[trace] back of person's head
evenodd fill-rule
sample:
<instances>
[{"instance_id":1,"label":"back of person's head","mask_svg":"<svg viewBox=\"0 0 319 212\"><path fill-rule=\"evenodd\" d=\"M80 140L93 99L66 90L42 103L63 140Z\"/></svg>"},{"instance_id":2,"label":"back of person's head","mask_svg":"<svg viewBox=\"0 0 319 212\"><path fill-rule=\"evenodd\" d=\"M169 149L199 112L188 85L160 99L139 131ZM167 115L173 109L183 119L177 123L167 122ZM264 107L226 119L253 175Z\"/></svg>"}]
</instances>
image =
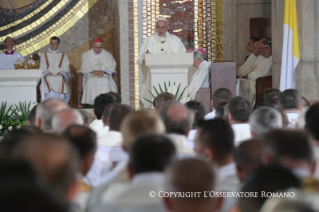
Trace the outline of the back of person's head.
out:
<instances>
[{"instance_id":1,"label":"back of person's head","mask_svg":"<svg viewBox=\"0 0 319 212\"><path fill-rule=\"evenodd\" d=\"M199 122L198 127L198 131L197 135L195 139L195 151L200 154L204 155L207 158L217 163L221 163L229 159L230 156L233 156L234 144L234 134L232 129L230 125L225 120L221 119L214 119L210 120L204 120Z\"/></svg>"},{"instance_id":2,"label":"back of person's head","mask_svg":"<svg viewBox=\"0 0 319 212\"><path fill-rule=\"evenodd\" d=\"M242 186L241 192L253 192L254 196L242 198L239 198L239 202L240 210L243 211L255 212L259 212L261 208L267 199L270 193L277 192L282 192L288 189L292 188L301 189L301 183L299 179L292 173L288 170L282 167L278 166L262 166L257 169L253 177L252 177Z\"/></svg>"},{"instance_id":3,"label":"back of person's head","mask_svg":"<svg viewBox=\"0 0 319 212\"><path fill-rule=\"evenodd\" d=\"M249 119L250 114L252 109L251 110L251 105L249 101L241 97L237 96L233 98L232 98L230 102L229 103L229 112L231 116L232 120L240 122L247 122Z\"/></svg>"},{"instance_id":4,"label":"back of person's head","mask_svg":"<svg viewBox=\"0 0 319 212\"><path fill-rule=\"evenodd\" d=\"M260 107L253 111L249 118L249 123L251 127L251 131L253 136L259 138L263 136L268 132L275 129L279 129L283 127L283 119L280 113L277 109L270 107L264 106L266 107Z\"/></svg>"},{"instance_id":5,"label":"back of person's head","mask_svg":"<svg viewBox=\"0 0 319 212\"><path fill-rule=\"evenodd\" d=\"M0 144L0 157L10 155L15 146L31 135L38 134L42 134L42 131L38 128L34 126L24 126L19 129L16 128L11 131L7 134L2 137Z\"/></svg>"},{"instance_id":6,"label":"back of person's head","mask_svg":"<svg viewBox=\"0 0 319 212\"><path fill-rule=\"evenodd\" d=\"M201 193L195 197L189 198L185 195L181 196L171 196L164 199L166 206L169 211L215 211L216 203L216 198L208 198L204 197L203 191L215 191L216 175L216 171L213 165L207 161L203 159L195 157L191 158L186 158L179 160L177 160L170 164L166 170L165 188L165 192L188 193L196 194Z\"/></svg>"},{"instance_id":7,"label":"back of person's head","mask_svg":"<svg viewBox=\"0 0 319 212\"><path fill-rule=\"evenodd\" d=\"M224 114L224 110L225 106L229 103L227 102L222 102L218 104L216 108L216 113L215 111L216 116L214 117L219 118L223 118L225 113Z\"/></svg>"},{"instance_id":8,"label":"back of person's head","mask_svg":"<svg viewBox=\"0 0 319 212\"><path fill-rule=\"evenodd\" d=\"M52 99L48 99L42 102L37 105L36 113L36 117L35 124L36 126L43 130L50 130L52 127L52 119L54 115L65 109L69 108L69 107L63 100L54 98L50 98Z\"/></svg>"},{"instance_id":9,"label":"back of person's head","mask_svg":"<svg viewBox=\"0 0 319 212\"><path fill-rule=\"evenodd\" d=\"M232 93L229 89L225 88L220 88L216 90L213 94L213 102L214 108L217 108L218 104L220 104L222 102L228 102L233 98L233 94Z\"/></svg>"},{"instance_id":10,"label":"back of person's head","mask_svg":"<svg viewBox=\"0 0 319 212\"><path fill-rule=\"evenodd\" d=\"M116 104L117 103L121 104L122 103L122 99L120 95L118 93L114 92L110 91L112 92L109 92L106 94L110 94L113 98Z\"/></svg>"},{"instance_id":11,"label":"back of person's head","mask_svg":"<svg viewBox=\"0 0 319 212\"><path fill-rule=\"evenodd\" d=\"M101 94L95 98L94 103L94 112L97 119L100 120L106 107L110 104L113 103L115 103L115 101L111 94Z\"/></svg>"},{"instance_id":12,"label":"back of person's head","mask_svg":"<svg viewBox=\"0 0 319 212\"><path fill-rule=\"evenodd\" d=\"M299 109L299 107L301 103L301 96L297 90L293 89L288 89L279 94L279 102L280 106L284 109Z\"/></svg>"},{"instance_id":13,"label":"back of person's head","mask_svg":"<svg viewBox=\"0 0 319 212\"><path fill-rule=\"evenodd\" d=\"M84 125L83 117L79 111L74 109L66 109L62 111L53 116L52 123L52 129L55 133L59 134L63 133L68 126L73 125Z\"/></svg>"},{"instance_id":14,"label":"back of person's head","mask_svg":"<svg viewBox=\"0 0 319 212\"><path fill-rule=\"evenodd\" d=\"M185 104L186 107L194 112L195 116L193 127L195 129L197 126L198 121L204 119L205 113L205 109L202 103L197 101L190 101Z\"/></svg>"},{"instance_id":15,"label":"back of person's head","mask_svg":"<svg viewBox=\"0 0 319 212\"><path fill-rule=\"evenodd\" d=\"M306 98L302 96L301 99L302 108L307 107L309 107L309 102Z\"/></svg>"},{"instance_id":16,"label":"back of person's head","mask_svg":"<svg viewBox=\"0 0 319 212\"><path fill-rule=\"evenodd\" d=\"M266 134L262 140L263 142L263 152L262 157L263 163L267 164L273 164L282 165L290 169L296 169L300 168L299 165L303 165L304 168L307 164L310 172L313 156L313 152L311 143L309 137L307 133L303 131L285 129L276 129Z\"/></svg>"},{"instance_id":17,"label":"back of person's head","mask_svg":"<svg viewBox=\"0 0 319 212\"><path fill-rule=\"evenodd\" d=\"M36 104L31 110L29 113L28 121L29 125L35 125L36 114L36 110L37 106Z\"/></svg>"},{"instance_id":18,"label":"back of person's head","mask_svg":"<svg viewBox=\"0 0 319 212\"><path fill-rule=\"evenodd\" d=\"M159 114L165 125L167 134L168 133L173 133L183 135L187 135L187 134L192 127L194 120L194 113L186 107L183 105L177 102L173 102L171 103L163 104L159 112Z\"/></svg>"},{"instance_id":19,"label":"back of person's head","mask_svg":"<svg viewBox=\"0 0 319 212\"><path fill-rule=\"evenodd\" d=\"M62 212L67 211L67 202L57 198L53 192L45 186L41 179L36 172L28 162L23 160L1 159L0 162L0 199L1 197L0 205L1 211L11 211L42 212L42 211L55 212L59 211Z\"/></svg>"},{"instance_id":20,"label":"back of person's head","mask_svg":"<svg viewBox=\"0 0 319 212\"><path fill-rule=\"evenodd\" d=\"M237 171L237 175L240 181L244 182L249 179L249 178L255 171L258 167L262 165L261 159L260 157L262 150L262 142L258 140L252 139L251 140L247 140L241 143L235 150L235 158Z\"/></svg>"},{"instance_id":21,"label":"back of person's head","mask_svg":"<svg viewBox=\"0 0 319 212\"><path fill-rule=\"evenodd\" d=\"M142 134L148 132L161 133L165 133L165 126L159 115L152 111L144 110L140 110L142 111L135 111L130 113L126 116L122 122L120 129L120 133L121 131L123 135L123 145L126 151L128 151L131 145L136 138Z\"/></svg>"},{"instance_id":22,"label":"back of person's head","mask_svg":"<svg viewBox=\"0 0 319 212\"><path fill-rule=\"evenodd\" d=\"M174 144L172 142L167 136L159 134L151 133L147 133L138 137L133 143L129 151L129 163L132 170L134 174L144 173L149 172L163 172L166 167L172 160L175 157L176 151Z\"/></svg>"},{"instance_id":23,"label":"back of person's head","mask_svg":"<svg viewBox=\"0 0 319 212\"><path fill-rule=\"evenodd\" d=\"M112 109L111 110L109 117L109 124L110 130L116 131L120 131L120 127L122 122L127 115L132 111L132 109L129 105L121 104L117 104L119 105L114 105Z\"/></svg>"},{"instance_id":24,"label":"back of person's head","mask_svg":"<svg viewBox=\"0 0 319 212\"><path fill-rule=\"evenodd\" d=\"M67 198L71 198L69 191L72 187L75 180L75 175L78 169L78 157L75 151L70 144L66 140L59 136L51 134L42 134L40 135L32 135L27 138L15 147L12 154L13 154L14 158L23 159L29 161L41 176L51 185L53 189L60 193L63 197Z\"/></svg>"},{"instance_id":25,"label":"back of person's head","mask_svg":"<svg viewBox=\"0 0 319 212\"><path fill-rule=\"evenodd\" d=\"M89 125L89 123L88 117L85 111L81 110L79 110L80 113L82 117L84 124L82 125L87 126Z\"/></svg>"},{"instance_id":26,"label":"back of person's head","mask_svg":"<svg viewBox=\"0 0 319 212\"><path fill-rule=\"evenodd\" d=\"M102 119L104 126L108 126L109 125L108 121L109 123L109 117L111 113L111 111L113 108L114 107L121 104L116 103L112 103L110 104L105 108L101 119Z\"/></svg>"},{"instance_id":27,"label":"back of person's head","mask_svg":"<svg viewBox=\"0 0 319 212\"><path fill-rule=\"evenodd\" d=\"M275 105L279 104L279 96L281 92L279 89L273 88L270 88L266 89L266 90L264 94L264 99L265 103L272 104L277 104Z\"/></svg>"},{"instance_id":28,"label":"back of person's head","mask_svg":"<svg viewBox=\"0 0 319 212\"><path fill-rule=\"evenodd\" d=\"M97 137L94 131L87 127L76 125L72 125L67 128L63 134L67 139L77 150L79 154L80 158L81 168L80 166L80 170L84 176L89 170L94 159L94 157L97 147Z\"/></svg>"},{"instance_id":29,"label":"back of person's head","mask_svg":"<svg viewBox=\"0 0 319 212\"><path fill-rule=\"evenodd\" d=\"M306 123L305 127L312 135L317 142L319 141L319 103L316 103L310 107L306 113L305 117L305 121Z\"/></svg>"},{"instance_id":30,"label":"back of person's head","mask_svg":"<svg viewBox=\"0 0 319 212\"><path fill-rule=\"evenodd\" d=\"M205 60L206 56L206 54L200 51L197 50L193 52L194 56L194 59L197 59L202 61Z\"/></svg>"},{"instance_id":31,"label":"back of person's head","mask_svg":"<svg viewBox=\"0 0 319 212\"><path fill-rule=\"evenodd\" d=\"M162 105L166 102L171 101L176 101L176 97L172 94L168 92L164 92L160 93L155 99L154 98L153 105L156 110L159 110Z\"/></svg>"}]
</instances>

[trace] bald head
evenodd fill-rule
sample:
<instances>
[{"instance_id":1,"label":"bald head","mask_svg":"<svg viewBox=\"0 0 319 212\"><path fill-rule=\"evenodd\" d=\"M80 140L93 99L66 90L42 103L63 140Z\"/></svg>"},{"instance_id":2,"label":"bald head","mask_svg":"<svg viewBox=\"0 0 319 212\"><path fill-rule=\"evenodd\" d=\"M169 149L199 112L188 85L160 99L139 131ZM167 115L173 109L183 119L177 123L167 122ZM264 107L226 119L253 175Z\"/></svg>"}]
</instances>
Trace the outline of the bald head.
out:
<instances>
[{"instance_id":1,"label":"bald head","mask_svg":"<svg viewBox=\"0 0 319 212\"><path fill-rule=\"evenodd\" d=\"M52 129L52 127L51 122L54 115L65 109L69 108L69 107L63 100L54 98L52 98L44 101L37 105L36 114L35 126L36 126L43 130L48 130Z\"/></svg>"},{"instance_id":2,"label":"bald head","mask_svg":"<svg viewBox=\"0 0 319 212\"><path fill-rule=\"evenodd\" d=\"M151 132L162 134L165 133L165 128L164 124L158 115L154 112L152 111L142 110L140 111L135 111L128 114L124 119L122 123L120 128L120 132L122 132L123 136L123 144L125 149L128 150L135 139L139 136L144 133Z\"/></svg>"},{"instance_id":3,"label":"bald head","mask_svg":"<svg viewBox=\"0 0 319 212\"><path fill-rule=\"evenodd\" d=\"M194 115L193 111L189 110L188 108L181 104L176 102L172 102L174 103L169 103L162 106L159 112L159 114L163 121L165 125L167 133L174 133L183 135L187 135L188 132L191 128L193 124L194 120Z\"/></svg>"},{"instance_id":4,"label":"bald head","mask_svg":"<svg viewBox=\"0 0 319 212\"><path fill-rule=\"evenodd\" d=\"M70 109L65 109L55 115L54 116L52 120L52 128L55 133L60 134L65 131L66 128L72 125L84 125L84 121L82 116L80 112L78 110Z\"/></svg>"},{"instance_id":5,"label":"bald head","mask_svg":"<svg viewBox=\"0 0 319 212\"><path fill-rule=\"evenodd\" d=\"M166 203L167 206L170 211L214 211L215 203L215 198L205 198L203 192L204 191L213 191L215 188L216 173L211 163L205 160L198 158L186 158L174 162L168 167L166 171L165 186L165 191L170 192L201 192L201 194L195 198L186 198L178 197L176 198L172 197L167 200Z\"/></svg>"},{"instance_id":6,"label":"bald head","mask_svg":"<svg viewBox=\"0 0 319 212\"><path fill-rule=\"evenodd\" d=\"M22 142L14 149L13 156L17 158L20 158L28 160L46 181L47 180L54 189L60 192L67 197L70 188L75 180L75 175L78 167L77 160L78 162L77 156L72 148L67 141L60 137L55 135L49 134L43 134L39 135L34 135L29 137Z\"/></svg>"}]
</instances>

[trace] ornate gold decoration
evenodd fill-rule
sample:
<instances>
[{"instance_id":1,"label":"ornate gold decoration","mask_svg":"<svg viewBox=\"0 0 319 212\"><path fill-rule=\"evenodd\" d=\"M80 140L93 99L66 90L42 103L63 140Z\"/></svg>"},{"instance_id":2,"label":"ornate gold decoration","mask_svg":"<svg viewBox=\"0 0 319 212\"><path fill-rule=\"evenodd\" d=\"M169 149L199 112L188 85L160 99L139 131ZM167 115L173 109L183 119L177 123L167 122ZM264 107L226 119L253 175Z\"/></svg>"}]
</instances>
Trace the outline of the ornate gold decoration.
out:
<instances>
[{"instance_id":1,"label":"ornate gold decoration","mask_svg":"<svg viewBox=\"0 0 319 212\"><path fill-rule=\"evenodd\" d=\"M135 61L137 61L138 55L138 46L139 48L138 41L138 31L139 33L138 26L138 0L134 0L134 38L134 69L135 87L135 109L138 110L139 108L139 67L137 63ZM144 4L143 7L144 9Z\"/></svg>"},{"instance_id":2,"label":"ornate gold decoration","mask_svg":"<svg viewBox=\"0 0 319 212\"><path fill-rule=\"evenodd\" d=\"M76 22L82 18L97 1L98 0L80 0L73 8L58 21L53 25L41 33L34 37L22 43L15 46L16 51L18 51L24 56L31 54L49 44L50 38L53 36L60 36L70 29ZM51 16L47 13L44 20L48 19ZM28 30L32 30L32 28L29 24ZM61 5L56 8L60 9ZM51 10L52 14L53 16L53 12ZM9 36L11 35L6 35Z\"/></svg>"},{"instance_id":3,"label":"ornate gold decoration","mask_svg":"<svg viewBox=\"0 0 319 212\"><path fill-rule=\"evenodd\" d=\"M25 68L26 62L26 61L23 62L18 64L14 64L16 70L17 69L27 69Z\"/></svg>"},{"instance_id":4,"label":"ornate gold decoration","mask_svg":"<svg viewBox=\"0 0 319 212\"><path fill-rule=\"evenodd\" d=\"M57 4L57 5L44 15L45 19L43 19L43 21L38 20L29 25L26 26L16 31L15 31L10 34L0 37L0 42L4 42L5 38L9 36L12 37L16 38L30 31L39 26L47 19L51 16L53 16L57 11L58 13L57 7L63 7L71 0L62 0L61 2ZM0 26L0 31L4 31L2 30L8 29L21 23L31 18L35 15L37 14L43 9L50 4L53 0L51 0L45 3L37 9L27 16L23 17L23 18L16 21L8 25L1 27ZM39 11L39 8L43 8L41 9ZM31 28L29 27L30 25L31 27Z\"/></svg>"},{"instance_id":5,"label":"ornate gold decoration","mask_svg":"<svg viewBox=\"0 0 319 212\"><path fill-rule=\"evenodd\" d=\"M216 27L215 25L216 31L216 40L215 38L216 46L216 59L218 60L222 60L223 58L223 1L221 0L215 0L216 2Z\"/></svg>"}]
</instances>

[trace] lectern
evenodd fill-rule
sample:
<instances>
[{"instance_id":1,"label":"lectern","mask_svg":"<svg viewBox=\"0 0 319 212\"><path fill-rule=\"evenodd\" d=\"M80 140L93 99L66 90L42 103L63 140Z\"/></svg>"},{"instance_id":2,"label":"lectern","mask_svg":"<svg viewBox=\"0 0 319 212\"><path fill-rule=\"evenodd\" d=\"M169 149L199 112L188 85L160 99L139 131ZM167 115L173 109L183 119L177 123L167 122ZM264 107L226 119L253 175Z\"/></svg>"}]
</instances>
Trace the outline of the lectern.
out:
<instances>
[{"instance_id":1,"label":"lectern","mask_svg":"<svg viewBox=\"0 0 319 212\"><path fill-rule=\"evenodd\" d=\"M0 70L0 103L6 101L8 105L17 104L24 101L33 103L36 102L36 90L37 82L41 77L41 70L37 69L32 69L28 70Z\"/></svg>"},{"instance_id":2,"label":"lectern","mask_svg":"<svg viewBox=\"0 0 319 212\"><path fill-rule=\"evenodd\" d=\"M193 64L193 53L167 53L169 54L160 53L154 54L145 54L145 64L149 69L149 71L146 82L146 89L150 90L153 94L157 94L154 89L153 86L160 92L158 88L160 83L163 89L164 82L168 83L170 81L172 85L174 81L177 88L180 82L180 94L187 85L188 77L188 70Z\"/></svg>"}]
</instances>

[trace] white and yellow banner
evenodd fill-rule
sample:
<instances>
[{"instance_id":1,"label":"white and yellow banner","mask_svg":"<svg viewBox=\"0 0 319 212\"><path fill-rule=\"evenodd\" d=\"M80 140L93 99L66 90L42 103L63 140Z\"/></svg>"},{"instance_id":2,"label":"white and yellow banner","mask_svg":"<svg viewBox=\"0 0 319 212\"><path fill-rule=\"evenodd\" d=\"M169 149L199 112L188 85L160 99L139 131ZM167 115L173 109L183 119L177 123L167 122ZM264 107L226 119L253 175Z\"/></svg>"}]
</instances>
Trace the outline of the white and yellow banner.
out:
<instances>
[{"instance_id":1,"label":"white and yellow banner","mask_svg":"<svg viewBox=\"0 0 319 212\"><path fill-rule=\"evenodd\" d=\"M284 22L283 31L283 39L282 58L281 71L280 86L279 90L283 91L287 89L295 89L296 87L295 73L295 69L300 60L299 43L298 29L297 18L296 4L296 0L285 0Z\"/></svg>"}]
</instances>

